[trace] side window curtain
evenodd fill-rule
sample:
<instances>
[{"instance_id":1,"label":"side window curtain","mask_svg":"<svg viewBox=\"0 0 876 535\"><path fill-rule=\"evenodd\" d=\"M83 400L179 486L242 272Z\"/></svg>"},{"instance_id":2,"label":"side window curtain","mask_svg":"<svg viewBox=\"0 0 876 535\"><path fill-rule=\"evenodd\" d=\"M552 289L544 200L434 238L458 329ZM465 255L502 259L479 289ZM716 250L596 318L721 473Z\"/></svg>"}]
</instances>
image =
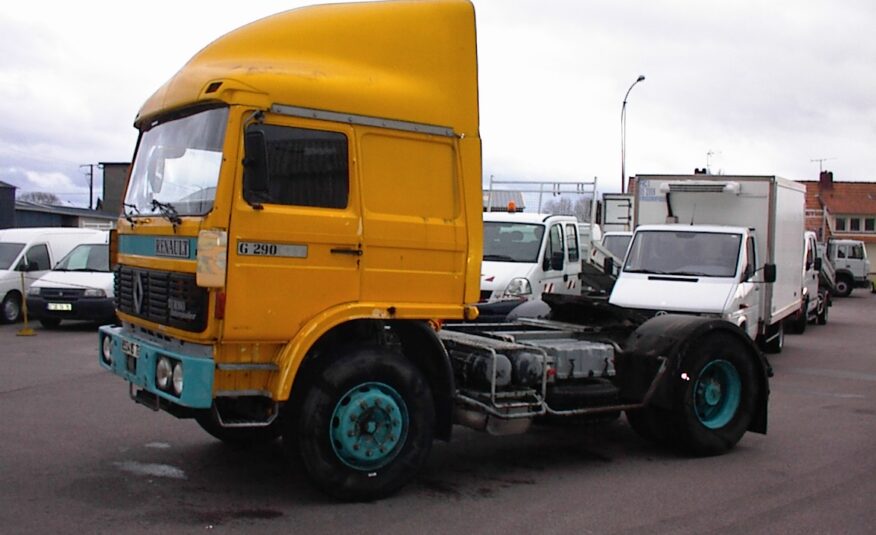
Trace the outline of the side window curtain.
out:
<instances>
[{"instance_id":1,"label":"side window curtain","mask_svg":"<svg viewBox=\"0 0 876 535\"><path fill-rule=\"evenodd\" d=\"M267 191L263 203L330 208L344 208L348 205L349 189L348 138L341 133L273 125L257 125L249 128L261 130L265 137Z\"/></svg>"}]
</instances>

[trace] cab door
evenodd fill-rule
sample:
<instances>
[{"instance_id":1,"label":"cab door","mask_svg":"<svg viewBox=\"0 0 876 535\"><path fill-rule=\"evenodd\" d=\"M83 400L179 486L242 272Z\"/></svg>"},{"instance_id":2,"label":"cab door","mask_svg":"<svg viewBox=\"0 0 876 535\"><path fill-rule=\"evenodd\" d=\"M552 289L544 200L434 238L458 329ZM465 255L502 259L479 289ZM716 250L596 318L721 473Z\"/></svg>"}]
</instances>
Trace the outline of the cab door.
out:
<instances>
[{"instance_id":1,"label":"cab door","mask_svg":"<svg viewBox=\"0 0 876 535\"><path fill-rule=\"evenodd\" d=\"M541 264L541 272L542 274L540 282L542 293L569 293L565 287L564 272L567 262L566 248L562 224L556 223L550 226L546 234L544 251Z\"/></svg>"},{"instance_id":2,"label":"cab door","mask_svg":"<svg viewBox=\"0 0 876 535\"><path fill-rule=\"evenodd\" d=\"M361 241L360 209L352 155L353 132L351 126L268 114L264 124L252 123L245 128L243 192L235 201L228 238L228 263L225 337L237 340L287 340L295 336L308 320L330 308L357 301L359 297Z\"/></svg>"},{"instance_id":3,"label":"cab door","mask_svg":"<svg viewBox=\"0 0 876 535\"><path fill-rule=\"evenodd\" d=\"M759 324L764 306L762 302L764 293L762 287L762 271L758 271L758 263L755 238L749 234L746 238L744 251L743 278L738 286L736 300L739 311L743 317L745 330L753 340L758 336Z\"/></svg>"}]
</instances>

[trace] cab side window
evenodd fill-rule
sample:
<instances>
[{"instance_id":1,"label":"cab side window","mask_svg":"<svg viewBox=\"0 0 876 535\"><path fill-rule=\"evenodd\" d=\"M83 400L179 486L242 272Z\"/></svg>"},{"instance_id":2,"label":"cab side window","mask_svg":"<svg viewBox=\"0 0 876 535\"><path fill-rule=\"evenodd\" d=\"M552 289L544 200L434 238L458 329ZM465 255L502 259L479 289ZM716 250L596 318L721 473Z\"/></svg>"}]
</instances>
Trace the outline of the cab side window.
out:
<instances>
[{"instance_id":1,"label":"cab side window","mask_svg":"<svg viewBox=\"0 0 876 535\"><path fill-rule=\"evenodd\" d=\"M547 244L545 254L546 265L551 265L554 258L564 258L564 247L562 230L560 225L553 225L550 230Z\"/></svg>"},{"instance_id":2,"label":"cab side window","mask_svg":"<svg viewBox=\"0 0 876 535\"><path fill-rule=\"evenodd\" d=\"M264 167L267 183L262 191L247 193L258 198L247 198L249 202L328 208L347 208L349 192L348 139L343 133L273 125L252 125L247 130L247 134L260 133L264 138Z\"/></svg>"},{"instance_id":3,"label":"cab side window","mask_svg":"<svg viewBox=\"0 0 876 535\"><path fill-rule=\"evenodd\" d=\"M752 237L748 237L746 244L746 256L747 262L745 270L747 274L752 274L757 270L757 265L756 250L754 240Z\"/></svg>"},{"instance_id":4,"label":"cab side window","mask_svg":"<svg viewBox=\"0 0 876 535\"><path fill-rule=\"evenodd\" d=\"M28 270L29 271L39 271L52 269L46 244L39 244L33 246L27 251L25 256L19 263L19 265L16 269L20 271Z\"/></svg>"},{"instance_id":5,"label":"cab side window","mask_svg":"<svg viewBox=\"0 0 876 535\"><path fill-rule=\"evenodd\" d=\"M566 224L566 239L568 246L568 255L570 261L574 262L579 260L579 247L578 238L575 225L571 224Z\"/></svg>"}]
</instances>

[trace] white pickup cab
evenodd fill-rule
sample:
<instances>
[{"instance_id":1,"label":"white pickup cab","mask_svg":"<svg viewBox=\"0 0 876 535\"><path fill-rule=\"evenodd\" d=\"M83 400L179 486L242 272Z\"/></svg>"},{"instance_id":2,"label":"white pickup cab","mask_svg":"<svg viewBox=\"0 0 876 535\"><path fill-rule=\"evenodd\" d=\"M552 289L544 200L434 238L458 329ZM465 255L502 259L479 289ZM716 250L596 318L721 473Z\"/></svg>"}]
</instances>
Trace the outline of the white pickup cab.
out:
<instances>
[{"instance_id":1,"label":"white pickup cab","mask_svg":"<svg viewBox=\"0 0 876 535\"><path fill-rule=\"evenodd\" d=\"M573 216L512 212L487 212L483 215L484 223L484 249L481 279L481 302L490 303L509 300L520 301L540 298L543 293L581 294L581 258L578 220Z\"/></svg>"}]
</instances>

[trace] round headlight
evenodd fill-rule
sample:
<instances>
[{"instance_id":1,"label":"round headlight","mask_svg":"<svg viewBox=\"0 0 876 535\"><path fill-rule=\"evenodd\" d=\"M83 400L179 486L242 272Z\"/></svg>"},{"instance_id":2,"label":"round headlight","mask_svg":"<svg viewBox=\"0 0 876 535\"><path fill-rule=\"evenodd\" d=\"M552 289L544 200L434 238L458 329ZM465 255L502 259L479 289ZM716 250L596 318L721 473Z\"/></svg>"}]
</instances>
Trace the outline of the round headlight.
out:
<instances>
[{"instance_id":1,"label":"round headlight","mask_svg":"<svg viewBox=\"0 0 876 535\"><path fill-rule=\"evenodd\" d=\"M169 387L173 374L173 369L169 360L165 357L160 357L158 360L156 370L156 384L160 389L165 390Z\"/></svg>"},{"instance_id":2,"label":"round headlight","mask_svg":"<svg viewBox=\"0 0 876 535\"><path fill-rule=\"evenodd\" d=\"M112 338L109 336L104 336L101 347L102 358L105 364L112 365L113 360L112 353Z\"/></svg>"},{"instance_id":3,"label":"round headlight","mask_svg":"<svg viewBox=\"0 0 876 535\"><path fill-rule=\"evenodd\" d=\"M176 363L173 368L173 389L176 395L180 396L183 389L183 368L182 363Z\"/></svg>"}]
</instances>

